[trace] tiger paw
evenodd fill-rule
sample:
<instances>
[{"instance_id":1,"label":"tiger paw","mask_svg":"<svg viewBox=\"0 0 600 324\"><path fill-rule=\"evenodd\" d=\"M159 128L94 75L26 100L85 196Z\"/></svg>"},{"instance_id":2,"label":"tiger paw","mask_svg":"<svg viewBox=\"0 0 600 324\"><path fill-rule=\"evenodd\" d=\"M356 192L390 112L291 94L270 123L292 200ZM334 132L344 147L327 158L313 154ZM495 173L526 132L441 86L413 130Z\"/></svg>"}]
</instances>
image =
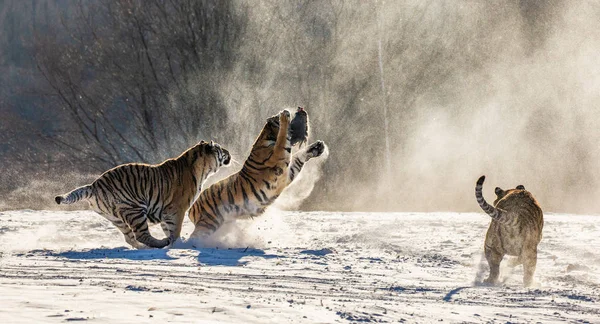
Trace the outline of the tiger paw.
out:
<instances>
[{"instance_id":1,"label":"tiger paw","mask_svg":"<svg viewBox=\"0 0 600 324\"><path fill-rule=\"evenodd\" d=\"M498 280L496 279L486 278L488 279L483 280L483 284L489 286L496 286L498 284Z\"/></svg>"},{"instance_id":2,"label":"tiger paw","mask_svg":"<svg viewBox=\"0 0 600 324\"><path fill-rule=\"evenodd\" d=\"M141 243L137 243L137 244L131 246L138 250L145 250L152 249L152 248L146 245Z\"/></svg>"},{"instance_id":3,"label":"tiger paw","mask_svg":"<svg viewBox=\"0 0 600 324\"><path fill-rule=\"evenodd\" d=\"M177 239L173 237L170 236L168 239L168 243L164 248L164 249L168 249L172 248L175 243Z\"/></svg>"},{"instance_id":4,"label":"tiger paw","mask_svg":"<svg viewBox=\"0 0 600 324\"><path fill-rule=\"evenodd\" d=\"M312 158L320 156L324 152L325 148L325 145L323 141L319 140L312 144L307 148L308 155Z\"/></svg>"},{"instance_id":5,"label":"tiger paw","mask_svg":"<svg viewBox=\"0 0 600 324\"><path fill-rule=\"evenodd\" d=\"M290 112L286 110L282 110L279 115L280 125L289 125L291 116Z\"/></svg>"}]
</instances>

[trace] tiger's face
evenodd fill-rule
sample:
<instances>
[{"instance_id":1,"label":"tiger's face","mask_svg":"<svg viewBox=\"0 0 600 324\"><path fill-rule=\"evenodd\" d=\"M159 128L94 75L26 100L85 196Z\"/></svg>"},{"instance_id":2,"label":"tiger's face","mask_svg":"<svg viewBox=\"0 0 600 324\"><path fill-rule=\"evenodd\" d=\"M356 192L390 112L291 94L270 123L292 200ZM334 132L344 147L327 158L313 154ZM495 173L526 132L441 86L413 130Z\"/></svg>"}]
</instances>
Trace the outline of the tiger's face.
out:
<instances>
[{"instance_id":1,"label":"tiger's face","mask_svg":"<svg viewBox=\"0 0 600 324\"><path fill-rule=\"evenodd\" d=\"M216 168L218 168L222 166L227 166L230 164L231 160L231 156L229 152L229 151L219 145L219 144L211 142L208 148L206 148L206 151L210 151L209 155L212 154L215 158Z\"/></svg>"},{"instance_id":2,"label":"tiger's face","mask_svg":"<svg viewBox=\"0 0 600 324\"><path fill-rule=\"evenodd\" d=\"M212 173L216 172L220 167L229 165L231 161L231 157L230 152L213 141L209 142L202 141L194 147L191 156L196 173L201 173L205 172Z\"/></svg>"},{"instance_id":3,"label":"tiger's face","mask_svg":"<svg viewBox=\"0 0 600 324\"><path fill-rule=\"evenodd\" d=\"M495 187L495 193L497 197L495 201L494 200L494 205L498 205L496 204L502 199L510 194L520 192L526 189L523 185L519 185L514 189L512 189L504 190L499 187Z\"/></svg>"}]
</instances>

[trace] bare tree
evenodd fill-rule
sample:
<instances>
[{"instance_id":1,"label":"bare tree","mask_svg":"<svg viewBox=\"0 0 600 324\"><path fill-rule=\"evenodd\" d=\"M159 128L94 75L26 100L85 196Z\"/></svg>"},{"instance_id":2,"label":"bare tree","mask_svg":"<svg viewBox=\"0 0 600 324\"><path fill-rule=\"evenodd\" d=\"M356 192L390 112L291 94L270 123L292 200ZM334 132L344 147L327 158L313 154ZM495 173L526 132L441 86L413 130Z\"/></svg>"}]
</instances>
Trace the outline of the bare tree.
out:
<instances>
[{"instance_id":1,"label":"bare tree","mask_svg":"<svg viewBox=\"0 0 600 324\"><path fill-rule=\"evenodd\" d=\"M66 150L92 159L104 167L128 161L156 161L172 155L223 127L226 115L217 91L219 80L212 75L226 72L231 65L240 35L244 28L244 16L238 13L243 9L227 1L102 1L91 3L79 2L68 17L63 16L63 25L54 30L37 30L35 41L37 66L62 108L57 117L69 121L63 123L63 127L47 138Z\"/></svg>"}]
</instances>

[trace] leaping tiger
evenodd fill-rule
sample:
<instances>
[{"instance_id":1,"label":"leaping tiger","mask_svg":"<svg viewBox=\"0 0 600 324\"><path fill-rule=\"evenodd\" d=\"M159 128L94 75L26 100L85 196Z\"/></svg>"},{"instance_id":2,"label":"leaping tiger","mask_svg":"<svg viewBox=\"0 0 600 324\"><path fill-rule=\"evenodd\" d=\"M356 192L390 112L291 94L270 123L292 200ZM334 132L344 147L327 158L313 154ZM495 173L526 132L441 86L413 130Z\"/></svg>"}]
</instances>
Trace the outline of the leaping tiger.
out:
<instances>
[{"instance_id":1,"label":"leaping tiger","mask_svg":"<svg viewBox=\"0 0 600 324\"><path fill-rule=\"evenodd\" d=\"M152 165L135 163L120 165L104 173L91 184L83 186L61 196L55 197L56 204L71 204L81 200L87 200L95 211L113 223L123 234L127 243L138 249L149 247L160 248L170 245L179 238L185 214L201 190L202 183L222 166L230 163L231 157L228 151L217 144L203 141L189 149L176 158L167 160L157 165ZM148 223L160 223L166 237L160 240L153 237L148 230Z\"/></svg>"},{"instance_id":2,"label":"leaping tiger","mask_svg":"<svg viewBox=\"0 0 600 324\"><path fill-rule=\"evenodd\" d=\"M322 154L326 145L321 141L315 142L292 156L291 149L289 128L290 124L290 113L286 109L277 115L269 118L253 145L249 156L240 171L212 185L202 192L189 211L189 218L196 225L191 237L208 236L218 229L227 219L243 218L261 215L267 207L271 205L281 193L294 179L307 161Z\"/></svg>"}]
</instances>

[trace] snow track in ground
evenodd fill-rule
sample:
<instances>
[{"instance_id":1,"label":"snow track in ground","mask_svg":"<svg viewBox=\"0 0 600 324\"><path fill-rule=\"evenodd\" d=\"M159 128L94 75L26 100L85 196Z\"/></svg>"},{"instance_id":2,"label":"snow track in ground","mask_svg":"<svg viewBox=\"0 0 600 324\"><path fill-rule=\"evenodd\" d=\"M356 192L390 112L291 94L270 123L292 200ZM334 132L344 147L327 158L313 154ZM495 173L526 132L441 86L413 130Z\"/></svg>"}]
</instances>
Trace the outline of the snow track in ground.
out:
<instances>
[{"instance_id":1,"label":"snow track in ground","mask_svg":"<svg viewBox=\"0 0 600 324\"><path fill-rule=\"evenodd\" d=\"M497 288L479 285L476 279L487 275L487 265L482 260L482 246L489 219L483 214L432 213L359 213L281 212L272 209L267 217L240 222L226 227L217 238L194 249L193 242L180 242L171 250L129 250L117 229L93 212L16 211L0 213L0 323L56 323L76 321L121 323L186 322L272 323L431 322L505 323L548 322L600 323L600 217L567 215L547 215L536 274L537 286L530 289L521 288L522 268L503 268L503 285ZM191 234L192 228L186 219L183 236ZM158 228L152 228L156 236L162 237Z\"/></svg>"}]
</instances>

